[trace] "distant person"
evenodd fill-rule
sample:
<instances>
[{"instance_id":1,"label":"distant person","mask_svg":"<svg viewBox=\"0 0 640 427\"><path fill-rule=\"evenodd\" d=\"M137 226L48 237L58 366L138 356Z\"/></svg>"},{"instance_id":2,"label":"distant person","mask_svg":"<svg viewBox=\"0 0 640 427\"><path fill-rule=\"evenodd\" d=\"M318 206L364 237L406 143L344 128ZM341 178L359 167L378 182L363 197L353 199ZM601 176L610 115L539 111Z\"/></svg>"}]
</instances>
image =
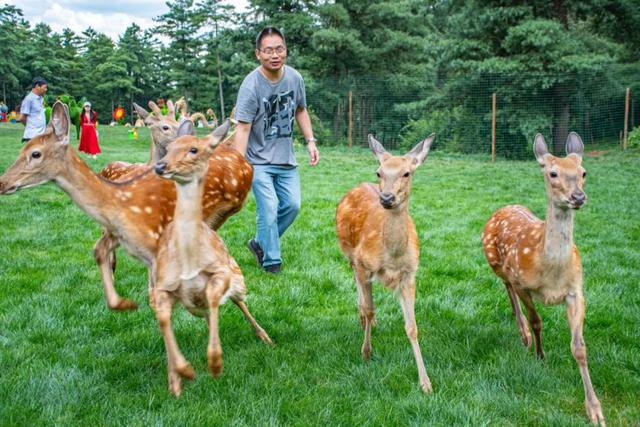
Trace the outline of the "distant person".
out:
<instances>
[{"instance_id":1,"label":"distant person","mask_svg":"<svg viewBox=\"0 0 640 427\"><path fill-rule=\"evenodd\" d=\"M85 153L89 154L93 159L97 159L97 154L101 153L101 151L98 143L97 124L97 114L92 108L91 102L84 102L82 110L80 114L81 135L78 150Z\"/></svg>"},{"instance_id":2,"label":"distant person","mask_svg":"<svg viewBox=\"0 0 640 427\"><path fill-rule=\"evenodd\" d=\"M22 141L23 143L31 139L36 136L44 133L46 128L46 120L43 95L47 92L48 87L45 79L41 77L35 77L32 82L32 89L21 102L19 121L25 125Z\"/></svg>"},{"instance_id":3,"label":"distant person","mask_svg":"<svg viewBox=\"0 0 640 427\"><path fill-rule=\"evenodd\" d=\"M245 78L239 90L235 112L237 122L235 138L236 147L254 167L252 188L256 202L257 218L257 231L255 237L249 240L248 247L265 271L276 274L280 272L282 264L280 238L297 216L301 203L300 182L292 138L294 118L298 124L306 142L311 166L316 165L320 158L307 109L304 80L297 70L285 65L287 49L284 37L276 27L266 27L256 37L255 53L260 65Z\"/></svg>"}]
</instances>

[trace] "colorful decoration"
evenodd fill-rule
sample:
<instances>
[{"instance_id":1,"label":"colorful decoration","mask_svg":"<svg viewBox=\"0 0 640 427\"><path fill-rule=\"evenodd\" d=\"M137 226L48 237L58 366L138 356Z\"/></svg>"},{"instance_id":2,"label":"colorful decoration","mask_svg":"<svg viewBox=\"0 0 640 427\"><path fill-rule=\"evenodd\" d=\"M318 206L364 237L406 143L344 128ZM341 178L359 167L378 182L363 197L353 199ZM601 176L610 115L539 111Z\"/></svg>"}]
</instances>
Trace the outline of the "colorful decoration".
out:
<instances>
[{"instance_id":1,"label":"colorful decoration","mask_svg":"<svg viewBox=\"0 0 640 427\"><path fill-rule=\"evenodd\" d=\"M123 107L119 106L120 107L115 108L113 112L113 117L116 122L124 118L125 114L125 110Z\"/></svg>"},{"instance_id":2,"label":"colorful decoration","mask_svg":"<svg viewBox=\"0 0 640 427\"><path fill-rule=\"evenodd\" d=\"M128 131L128 136L130 140L137 140L138 138L138 134L137 129L138 128L134 127Z\"/></svg>"}]
</instances>

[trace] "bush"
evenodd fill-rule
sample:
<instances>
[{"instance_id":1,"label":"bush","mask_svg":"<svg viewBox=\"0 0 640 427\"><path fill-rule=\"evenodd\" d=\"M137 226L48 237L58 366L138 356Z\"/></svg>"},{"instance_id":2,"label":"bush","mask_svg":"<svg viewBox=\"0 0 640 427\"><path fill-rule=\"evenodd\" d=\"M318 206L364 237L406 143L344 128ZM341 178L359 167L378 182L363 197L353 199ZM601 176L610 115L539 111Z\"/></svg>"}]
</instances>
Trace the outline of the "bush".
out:
<instances>
[{"instance_id":1,"label":"bush","mask_svg":"<svg viewBox=\"0 0 640 427\"><path fill-rule=\"evenodd\" d=\"M640 146L640 126L639 126L635 128L628 134L627 146L630 148L639 148Z\"/></svg>"}]
</instances>

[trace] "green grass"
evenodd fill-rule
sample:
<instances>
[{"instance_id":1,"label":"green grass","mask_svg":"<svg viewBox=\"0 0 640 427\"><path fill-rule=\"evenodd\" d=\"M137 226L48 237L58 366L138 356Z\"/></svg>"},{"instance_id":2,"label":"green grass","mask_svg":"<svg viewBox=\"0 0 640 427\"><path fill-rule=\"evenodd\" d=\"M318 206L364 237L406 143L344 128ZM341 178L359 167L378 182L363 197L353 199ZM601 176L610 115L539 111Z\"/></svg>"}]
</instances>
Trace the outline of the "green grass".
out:
<instances>
[{"instance_id":1,"label":"green grass","mask_svg":"<svg viewBox=\"0 0 640 427\"><path fill-rule=\"evenodd\" d=\"M116 283L119 293L142 304L136 312L116 313L107 310L92 248L101 230L52 183L0 199L0 425L415 425L587 425L582 385L571 351L564 307L540 307L546 358L542 362L522 346L504 288L492 274L481 252L480 235L484 223L494 210L510 202L528 205L538 216L544 216L545 198L542 179L536 161L491 163L481 158L433 153L415 174L410 208L422 245L416 312L423 355L435 391L423 396L418 386L416 369L396 298L377 284L374 288L378 325L372 333L373 357L368 363L361 359L362 332L358 322L355 291L350 270L338 248L334 230L335 206L343 194L361 181L374 179L375 160L366 150L323 149L321 165L311 168L300 150L304 210L283 239L284 272L276 277L262 273L244 245L255 228L255 204L251 197L244 209L225 224L220 232L244 272L249 289L248 301L253 314L276 342L272 348L260 343L232 303L221 309L220 326L225 371L220 379L211 379L206 370L207 328L180 307L173 316L179 346L196 369L196 380L184 383L182 398L174 399L167 390L165 349L154 316L147 303L146 272L141 263L120 252ZM610 426L640 424L640 357L640 292L639 151L620 152L614 149L596 157L586 157L588 205L577 214L575 239L582 253L587 303L585 334L593 383ZM125 128L100 128L103 155L90 163L95 170L112 160L147 160L149 134L142 129L139 141L128 141ZM5 170L18 155L21 127L3 124L0 128L0 170Z\"/></svg>"}]
</instances>

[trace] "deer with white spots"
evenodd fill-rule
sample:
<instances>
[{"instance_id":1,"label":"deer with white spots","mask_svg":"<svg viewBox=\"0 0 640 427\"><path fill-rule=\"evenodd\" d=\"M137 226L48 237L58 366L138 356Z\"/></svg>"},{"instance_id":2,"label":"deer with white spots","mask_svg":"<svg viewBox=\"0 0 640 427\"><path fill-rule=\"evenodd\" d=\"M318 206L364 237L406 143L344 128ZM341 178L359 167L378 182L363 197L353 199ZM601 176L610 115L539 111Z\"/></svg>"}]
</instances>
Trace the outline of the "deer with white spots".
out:
<instances>
[{"instance_id":1,"label":"deer with white spots","mask_svg":"<svg viewBox=\"0 0 640 427\"><path fill-rule=\"evenodd\" d=\"M541 134L536 135L534 145L535 156L542 169L547 195L547 209L545 222L538 219L525 206L513 205L501 208L490 217L484 228L482 235L483 249L489 264L495 273L505 284L514 316L524 344L531 348L532 340L528 325L519 305L518 297L527 309L529 322L534 333L536 353L540 358L544 357L541 339L542 321L535 308L534 298L546 304L565 303L571 335L571 349L580 371L584 387L586 412L594 424L606 425L599 401L592 386L587 363L587 352L583 337L585 310L582 267L578 250L573 241L574 213L586 203L584 188L586 172L582 166L583 144L581 138L575 133L570 133L566 143L567 156L562 158L551 155Z\"/></svg>"},{"instance_id":2,"label":"deer with white spots","mask_svg":"<svg viewBox=\"0 0 640 427\"><path fill-rule=\"evenodd\" d=\"M218 129L207 138L198 138L194 136L182 136L171 144L166 155L155 166L155 171L160 177L175 181L177 198L174 221L169 223L162 234L154 266L155 300L156 315L164 338L168 361L169 390L177 397L181 392L181 378L192 379L194 375L192 367L179 350L171 325L172 307L179 300L193 315L205 317L209 326L208 365L212 375L217 378L222 372L222 353L218 331L218 307L229 298L238 306L263 342L271 344L270 338L252 317L243 301L247 291L242 273L236 261L232 258L219 235L203 221L202 202L210 156L219 142L226 133L226 129Z\"/></svg>"},{"instance_id":3,"label":"deer with white spots","mask_svg":"<svg viewBox=\"0 0 640 427\"><path fill-rule=\"evenodd\" d=\"M171 182L160 178L150 170L132 179L121 182L112 182L93 172L68 144L69 115L64 104L57 102L52 109L52 117L45 133L34 138L23 146L18 157L11 167L0 177L0 194L6 195L52 181L70 196L74 202L92 218L102 225L105 233L95 247L95 255L101 274L108 307L114 310L128 310L136 308L137 304L118 295L113 284L112 256L117 246L121 244L131 255L140 260L150 269L156 254L160 236L169 222L173 220L176 197L175 185ZM242 162L236 161L237 157L221 157L215 151L210 162L215 162L215 166L210 166L202 202L203 216L209 225L216 224L241 208L251 185L252 168L238 152ZM192 122L184 121L178 134L191 134ZM153 281L149 274L149 293L152 298ZM218 184L224 180L226 190L222 190ZM225 130L229 130L229 123L224 123Z\"/></svg>"},{"instance_id":4,"label":"deer with white spots","mask_svg":"<svg viewBox=\"0 0 640 427\"><path fill-rule=\"evenodd\" d=\"M364 331L364 340L361 351L363 357L369 360L371 352L371 329L375 322L375 313L372 295L372 281L376 279L399 296L405 323L405 330L411 345L416 361L421 389L426 393L432 392L432 386L426 371L418 342L418 332L414 310L416 286L415 277L419 262L419 243L415 227L408 210L412 179L415 170L426 158L435 133L418 144L405 156L394 156L388 153L373 136L369 134L369 145L380 165L377 171L379 186L368 183L360 184L345 195L337 207L336 226L340 247L350 262L357 288L360 321Z\"/></svg>"}]
</instances>

